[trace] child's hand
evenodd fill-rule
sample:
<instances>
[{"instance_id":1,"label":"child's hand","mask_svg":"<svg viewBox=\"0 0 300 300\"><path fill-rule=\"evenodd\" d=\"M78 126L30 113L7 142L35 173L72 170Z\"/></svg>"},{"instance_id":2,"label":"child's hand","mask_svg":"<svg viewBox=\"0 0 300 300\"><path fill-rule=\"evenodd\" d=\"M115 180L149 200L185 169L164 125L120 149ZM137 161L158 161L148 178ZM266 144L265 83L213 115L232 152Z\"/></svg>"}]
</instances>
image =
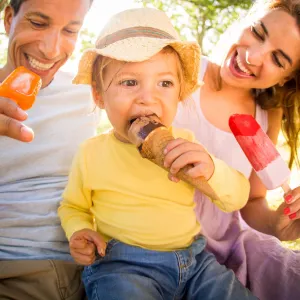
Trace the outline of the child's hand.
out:
<instances>
[{"instance_id":1,"label":"child's hand","mask_svg":"<svg viewBox=\"0 0 300 300\"><path fill-rule=\"evenodd\" d=\"M90 229L84 229L74 233L71 237L69 244L70 248L70 252L72 256L76 262L82 265L89 265L93 263L95 259L95 253L96 247L99 255L104 256L106 248L106 244L104 240L100 234Z\"/></svg>"},{"instance_id":2,"label":"child's hand","mask_svg":"<svg viewBox=\"0 0 300 300\"><path fill-rule=\"evenodd\" d=\"M211 177L214 172L214 165L213 161L210 156L204 148L199 144L195 143L179 138L168 143L168 144L164 151L165 155L165 167L170 168L169 179L173 181L178 182L179 180L176 176L177 172L184 167L189 164L193 166L186 174L192 178L196 178L202 176L207 180Z\"/></svg>"}]
</instances>

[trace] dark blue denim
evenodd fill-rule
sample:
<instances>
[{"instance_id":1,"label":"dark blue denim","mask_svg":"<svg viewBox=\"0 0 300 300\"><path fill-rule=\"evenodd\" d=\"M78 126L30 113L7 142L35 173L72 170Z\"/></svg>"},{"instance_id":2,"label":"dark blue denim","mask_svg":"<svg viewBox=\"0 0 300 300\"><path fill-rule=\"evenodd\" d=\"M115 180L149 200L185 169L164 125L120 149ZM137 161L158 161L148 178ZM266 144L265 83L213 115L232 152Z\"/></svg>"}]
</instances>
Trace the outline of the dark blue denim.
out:
<instances>
[{"instance_id":1,"label":"dark blue denim","mask_svg":"<svg viewBox=\"0 0 300 300\"><path fill-rule=\"evenodd\" d=\"M94 264L85 268L83 274L83 280L89 300L173 300L178 299L229 300L257 299L236 278L233 272L218 263L213 255L205 250L206 242L205 237L200 237L188 248L183 250L167 252L147 250L139 247L131 246L115 240L111 240L108 244L106 254L104 258L98 257Z\"/></svg>"}]
</instances>

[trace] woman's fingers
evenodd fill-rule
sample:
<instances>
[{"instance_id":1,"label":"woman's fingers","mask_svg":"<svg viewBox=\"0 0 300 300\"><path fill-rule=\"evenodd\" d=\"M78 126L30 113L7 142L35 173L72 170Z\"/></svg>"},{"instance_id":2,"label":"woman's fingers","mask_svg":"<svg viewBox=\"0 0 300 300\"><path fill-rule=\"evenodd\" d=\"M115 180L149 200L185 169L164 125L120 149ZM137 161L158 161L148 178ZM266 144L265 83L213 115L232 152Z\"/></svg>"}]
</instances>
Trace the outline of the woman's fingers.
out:
<instances>
[{"instance_id":1,"label":"woman's fingers","mask_svg":"<svg viewBox=\"0 0 300 300\"><path fill-rule=\"evenodd\" d=\"M290 204L284 208L283 213L289 217L292 220L300 219L300 198L299 198L295 200Z\"/></svg>"},{"instance_id":2,"label":"woman's fingers","mask_svg":"<svg viewBox=\"0 0 300 300\"><path fill-rule=\"evenodd\" d=\"M284 198L286 203L289 204L293 203L295 201L300 198L300 187L298 187L290 191L286 194L285 194Z\"/></svg>"}]
</instances>

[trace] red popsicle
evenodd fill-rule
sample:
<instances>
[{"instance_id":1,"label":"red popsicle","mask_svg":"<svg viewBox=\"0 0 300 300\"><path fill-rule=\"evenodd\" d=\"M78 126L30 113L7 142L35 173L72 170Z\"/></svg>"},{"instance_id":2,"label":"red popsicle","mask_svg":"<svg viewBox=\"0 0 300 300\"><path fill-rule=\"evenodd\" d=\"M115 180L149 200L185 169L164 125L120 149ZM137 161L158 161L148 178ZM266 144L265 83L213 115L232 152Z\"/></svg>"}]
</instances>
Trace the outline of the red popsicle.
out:
<instances>
[{"instance_id":1,"label":"red popsicle","mask_svg":"<svg viewBox=\"0 0 300 300\"><path fill-rule=\"evenodd\" d=\"M288 182L290 175L290 170L276 149L273 143L257 122L251 115L239 114L234 114L229 119L229 126L237 141L257 174L268 190L271 190L281 186L286 194L290 189Z\"/></svg>"}]
</instances>

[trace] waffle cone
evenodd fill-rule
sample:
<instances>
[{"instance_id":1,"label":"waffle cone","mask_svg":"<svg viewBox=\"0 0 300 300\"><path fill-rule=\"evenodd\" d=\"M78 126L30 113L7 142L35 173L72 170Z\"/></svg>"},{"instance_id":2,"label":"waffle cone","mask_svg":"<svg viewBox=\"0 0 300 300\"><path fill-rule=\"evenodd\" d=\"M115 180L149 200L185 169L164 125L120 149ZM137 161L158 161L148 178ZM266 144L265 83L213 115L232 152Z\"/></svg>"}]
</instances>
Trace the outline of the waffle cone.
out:
<instances>
[{"instance_id":1,"label":"waffle cone","mask_svg":"<svg viewBox=\"0 0 300 300\"><path fill-rule=\"evenodd\" d=\"M147 137L140 148L140 152L143 157L150 160L159 166L163 168L168 171L170 170L164 167L164 162L165 156L163 152L169 142L175 138L172 135L166 127L160 127L153 130ZM176 175L176 177L190 184L212 199L219 200L219 198L207 181L204 177L192 178L185 173L193 166L189 165L181 169Z\"/></svg>"}]
</instances>

